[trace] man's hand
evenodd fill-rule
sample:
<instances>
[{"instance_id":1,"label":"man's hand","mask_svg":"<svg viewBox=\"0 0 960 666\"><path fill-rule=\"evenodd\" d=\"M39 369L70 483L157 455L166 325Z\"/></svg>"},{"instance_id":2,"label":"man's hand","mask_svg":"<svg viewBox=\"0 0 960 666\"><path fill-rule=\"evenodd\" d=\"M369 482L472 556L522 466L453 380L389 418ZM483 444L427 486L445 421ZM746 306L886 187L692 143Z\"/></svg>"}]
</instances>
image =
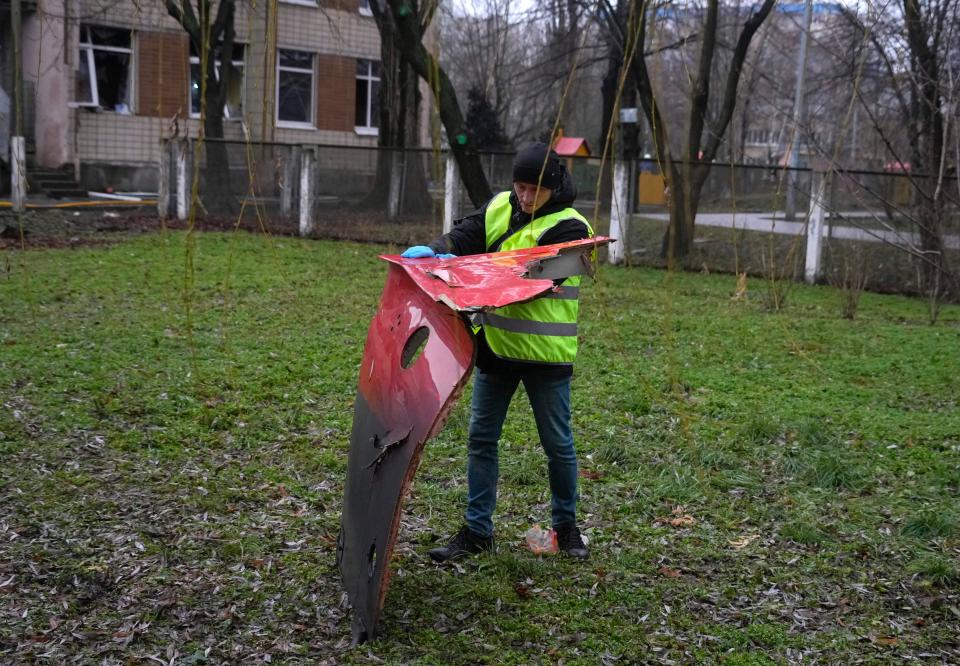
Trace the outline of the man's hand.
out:
<instances>
[{"instance_id":1,"label":"man's hand","mask_svg":"<svg viewBox=\"0 0 960 666\"><path fill-rule=\"evenodd\" d=\"M405 250L401 255L402 258L430 258L447 259L456 258L457 255L448 253L442 254L436 254L429 246L413 246Z\"/></svg>"},{"instance_id":2,"label":"man's hand","mask_svg":"<svg viewBox=\"0 0 960 666\"><path fill-rule=\"evenodd\" d=\"M404 258L430 258L435 257L435 253L430 247L419 245L417 246L413 246L404 251L400 256Z\"/></svg>"}]
</instances>

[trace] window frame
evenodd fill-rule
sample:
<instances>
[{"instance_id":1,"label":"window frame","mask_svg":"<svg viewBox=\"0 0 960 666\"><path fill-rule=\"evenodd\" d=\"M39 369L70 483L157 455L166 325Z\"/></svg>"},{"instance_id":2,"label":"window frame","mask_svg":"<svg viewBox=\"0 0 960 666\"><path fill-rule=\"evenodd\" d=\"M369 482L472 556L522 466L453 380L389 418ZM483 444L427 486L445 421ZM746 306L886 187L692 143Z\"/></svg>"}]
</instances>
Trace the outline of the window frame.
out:
<instances>
[{"instance_id":1,"label":"window frame","mask_svg":"<svg viewBox=\"0 0 960 666\"><path fill-rule=\"evenodd\" d=\"M276 78L274 103L275 109L275 126L279 128L300 129L316 129L317 105L317 52L294 47L285 47L277 46L275 78ZM281 120L279 116L280 110L280 78L281 71L285 71L297 73L308 73L308 70L299 68L281 65L280 51L293 51L311 55L311 67L309 71L311 78L310 109L310 120L305 122L299 121Z\"/></svg>"},{"instance_id":2,"label":"window frame","mask_svg":"<svg viewBox=\"0 0 960 666\"><path fill-rule=\"evenodd\" d=\"M354 125L355 133L362 136L379 136L379 127L371 125L372 119L372 97L371 93L372 83L377 81L378 85L382 80L380 76L373 74L373 63L380 65L380 61L367 58L357 58L357 63L367 63L367 73L363 75L359 73L355 73L355 83L359 80L365 80L367 83L366 90L365 113L367 125ZM355 104L359 105L360 101L355 99Z\"/></svg>"},{"instance_id":3,"label":"window frame","mask_svg":"<svg viewBox=\"0 0 960 666\"><path fill-rule=\"evenodd\" d=\"M243 120L243 113L246 103L246 71L247 43L235 43L233 47L243 46L243 59L238 61L234 59L231 60L235 69L239 68L241 75L241 99L240 103L241 113L236 117L229 116L229 105L225 104L223 110L224 116L224 120L234 122ZM189 112L191 119L199 119L201 116L199 111L195 112L193 110L192 88L193 82L192 69L193 65L200 65L200 55L190 55L188 65L189 72L187 85L188 87L188 98L190 106ZM215 75L219 78L222 59L215 59Z\"/></svg>"},{"instance_id":4,"label":"window frame","mask_svg":"<svg viewBox=\"0 0 960 666\"><path fill-rule=\"evenodd\" d=\"M89 23L80 23L78 45L79 54L78 67L80 58L86 60L91 100L87 101L74 100L68 105L74 108L86 108L97 109L101 112L123 115L135 115L134 107L136 78L134 74L136 63L135 32L112 26L105 26ZM128 56L126 89L127 95L127 113L118 112L115 108L109 109L101 105L96 72L96 64L93 51L101 51L113 53L124 54ZM129 35L129 47L120 47L95 44L90 31L91 27L112 29ZM75 88L74 95L78 92Z\"/></svg>"}]
</instances>

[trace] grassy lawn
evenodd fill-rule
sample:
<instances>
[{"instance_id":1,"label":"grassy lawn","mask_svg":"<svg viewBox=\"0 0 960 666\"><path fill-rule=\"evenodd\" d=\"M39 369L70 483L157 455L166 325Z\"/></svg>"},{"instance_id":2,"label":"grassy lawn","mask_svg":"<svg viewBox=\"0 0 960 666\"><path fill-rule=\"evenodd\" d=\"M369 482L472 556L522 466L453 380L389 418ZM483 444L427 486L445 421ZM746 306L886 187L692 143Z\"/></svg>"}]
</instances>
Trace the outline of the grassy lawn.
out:
<instances>
[{"instance_id":1,"label":"grassy lawn","mask_svg":"<svg viewBox=\"0 0 960 666\"><path fill-rule=\"evenodd\" d=\"M497 552L455 566L435 567L424 552L459 526L465 494L464 452L469 389L438 439L428 444L402 524L379 641L354 649L334 559L357 369L386 270L376 255L387 247L234 234L187 235L167 231L102 247L3 253L0 297L0 662L89 663L545 663L901 663L905 658L960 663L960 307L947 305L931 327L922 301L865 293L856 321L840 319L840 293L828 287L794 287L784 314L764 312L763 284L750 278L747 298L732 301L735 277L605 267L584 289L582 353L574 383L574 423L582 467L580 517L593 553L588 564L536 557L520 544L529 525L550 521L545 465L528 407L518 399L503 434Z\"/></svg>"}]
</instances>

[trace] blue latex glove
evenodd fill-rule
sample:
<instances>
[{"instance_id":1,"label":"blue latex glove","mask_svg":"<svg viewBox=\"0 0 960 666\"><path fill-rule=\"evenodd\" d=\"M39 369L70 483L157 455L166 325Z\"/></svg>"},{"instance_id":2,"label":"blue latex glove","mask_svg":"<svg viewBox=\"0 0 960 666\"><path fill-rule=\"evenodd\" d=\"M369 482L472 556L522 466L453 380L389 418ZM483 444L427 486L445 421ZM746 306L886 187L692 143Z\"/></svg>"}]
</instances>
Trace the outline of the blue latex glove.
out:
<instances>
[{"instance_id":1,"label":"blue latex glove","mask_svg":"<svg viewBox=\"0 0 960 666\"><path fill-rule=\"evenodd\" d=\"M404 251L400 256L404 258L431 258L435 256L434 252L430 247L419 245L417 246L413 246Z\"/></svg>"},{"instance_id":2,"label":"blue latex glove","mask_svg":"<svg viewBox=\"0 0 960 666\"><path fill-rule=\"evenodd\" d=\"M457 255L453 254L445 253L447 254L439 254L435 255L436 258L441 259L448 259L457 258Z\"/></svg>"}]
</instances>

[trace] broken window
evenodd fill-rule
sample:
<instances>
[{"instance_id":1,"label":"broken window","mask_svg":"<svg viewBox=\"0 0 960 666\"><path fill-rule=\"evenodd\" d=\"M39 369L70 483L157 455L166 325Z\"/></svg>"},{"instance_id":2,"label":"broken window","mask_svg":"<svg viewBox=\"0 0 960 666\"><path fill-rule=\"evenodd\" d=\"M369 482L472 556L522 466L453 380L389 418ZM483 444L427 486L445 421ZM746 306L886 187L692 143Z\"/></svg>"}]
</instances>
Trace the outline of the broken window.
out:
<instances>
[{"instance_id":1,"label":"broken window","mask_svg":"<svg viewBox=\"0 0 960 666\"><path fill-rule=\"evenodd\" d=\"M369 0L359 0L358 13L364 16L372 16L372 11Z\"/></svg>"},{"instance_id":2,"label":"broken window","mask_svg":"<svg viewBox=\"0 0 960 666\"><path fill-rule=\"evenodd\" d=\"M287 49L278 49L277 100L277 123L305 126L313 126L314 75L314 54L309 52Z\"/></svg>"},{"instance_id":3,"label":"broken window","mask_svg":"<svg viewBox=\"0 0 960 666\"><path fill-rule=\"evenodd\" d=\"M367 133L376 133L379 122L380 63L376 61L360 59L357 60L355 125L358 131L367 130Z\"/></svg>"},{"instance_id":4,"label":"broken window","mask_svg":"<svg viewBox=\"0 0 960 666\"><path fill-rule=\"evenodd\" d=\"M223 112L224 118L237 120L242 118L243 108L244 75L244 56L245 48L243 44L235 44L231 60L234 70L227 92ZM201 106L201 74L199 53L191 42L190 71L190 87L191 117L199 118ZM222 66L221 59L217 58L215 62L215 75L219 82Z\"/></svg>"},{"instance_id":5,"label":"broken window","mask_svg":"<svg viewBox=\"0 0 960 666\"><path fill-rule=\"evenodd\" d=\"M131 43L131 34L129 30L82 24L80 30L80 48L77 75L77 105L95 108L121 113L131 113L132 70L130 66L132 54Z\"/></svg>"}]
</instances>

